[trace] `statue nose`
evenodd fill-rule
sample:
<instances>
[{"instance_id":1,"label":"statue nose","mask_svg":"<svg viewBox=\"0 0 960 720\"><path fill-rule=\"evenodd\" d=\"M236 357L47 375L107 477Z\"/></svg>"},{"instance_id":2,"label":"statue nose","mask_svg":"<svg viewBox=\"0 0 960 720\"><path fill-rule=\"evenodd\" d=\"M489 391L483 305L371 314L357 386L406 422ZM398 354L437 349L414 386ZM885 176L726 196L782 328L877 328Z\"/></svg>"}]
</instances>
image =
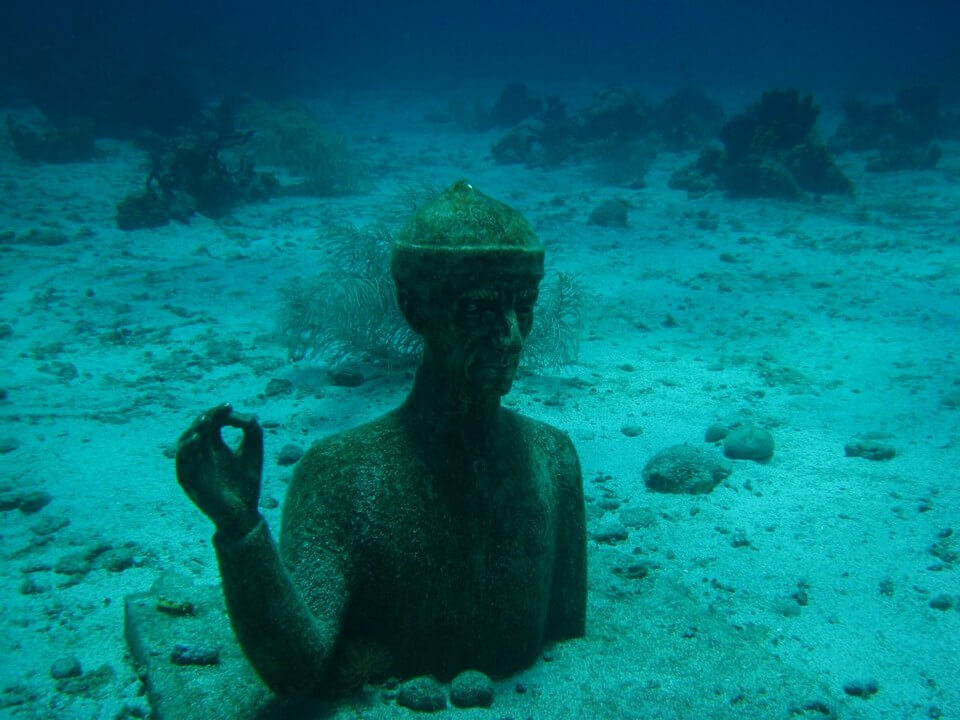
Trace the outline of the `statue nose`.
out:
<instances>
[{"instance_id":1,"label":"statue nose","mask_svg":"<svg viewBox=\"0 0 960 720\"><path fill-rule=\"evenodd\" d=\"M504 311L500 319L498 337L499 342L504 351L511 353L517 353L521 352L523 339L520 330L516 311L511 308Z\"/></svg>"}]
</instances>

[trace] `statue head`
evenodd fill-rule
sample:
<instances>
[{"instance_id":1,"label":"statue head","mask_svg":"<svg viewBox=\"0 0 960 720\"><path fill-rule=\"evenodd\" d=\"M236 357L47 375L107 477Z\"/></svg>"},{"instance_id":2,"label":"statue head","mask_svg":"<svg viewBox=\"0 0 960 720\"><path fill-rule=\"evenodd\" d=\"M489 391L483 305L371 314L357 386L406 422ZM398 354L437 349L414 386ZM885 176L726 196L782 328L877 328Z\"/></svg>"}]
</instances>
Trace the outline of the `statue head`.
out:
<instances>
[{"instance_id":1,"label":"statue head","mask_svg":"<svg viewBox=\"0 0 960 720\"><path fill-rule=\"evenodd\" d=\"M502 395L509 390L516 373L524 340L532 328L533 310L543 273L544 251L528 222L514 209L481 193L462 179L421 207L401 232L394 246L391 267L397 288L399 305L412 329L424 338L424 363L443 373L446 380L469 392Z\"/></svg>"}]
</instances>

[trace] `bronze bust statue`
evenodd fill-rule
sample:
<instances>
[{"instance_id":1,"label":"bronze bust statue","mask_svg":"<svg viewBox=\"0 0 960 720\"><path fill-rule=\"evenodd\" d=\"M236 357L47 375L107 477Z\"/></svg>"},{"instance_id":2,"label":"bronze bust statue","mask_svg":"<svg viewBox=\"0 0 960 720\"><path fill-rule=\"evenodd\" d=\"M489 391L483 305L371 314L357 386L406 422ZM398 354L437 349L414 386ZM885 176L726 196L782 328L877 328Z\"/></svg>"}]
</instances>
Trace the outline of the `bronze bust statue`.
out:
<instances>
[{"instance_id":1,"label":"bronze bust statue","mask_svg":"<svg viewBox=\"0 0 960 720\"><path fill-rule=\"evenodd\" d=\"M423 341L423 355L410 394L401 406L374 421L320 441L299 461L285 500L278 547L258 510L264 436L256 420L223 404L200 416L180 438L177 455L177 478L188 495L216 525L214 540L228 610L238 639L256 670L275 693L319 693L342 685L346 666L365 662L368 674L410 676L429 673L445 680L468 668L502 677L534 662L544 643L584 634L586 590L585 527L581 471L574 447L564 432L501 407L501 397L511 389L543 274L544 251L524 217L460 180L417 212L396 241L392 262L400 309ZM243 438L236 452L226 446L219 432L225 425L242 429Z\"/></svg>"}]
</instances>

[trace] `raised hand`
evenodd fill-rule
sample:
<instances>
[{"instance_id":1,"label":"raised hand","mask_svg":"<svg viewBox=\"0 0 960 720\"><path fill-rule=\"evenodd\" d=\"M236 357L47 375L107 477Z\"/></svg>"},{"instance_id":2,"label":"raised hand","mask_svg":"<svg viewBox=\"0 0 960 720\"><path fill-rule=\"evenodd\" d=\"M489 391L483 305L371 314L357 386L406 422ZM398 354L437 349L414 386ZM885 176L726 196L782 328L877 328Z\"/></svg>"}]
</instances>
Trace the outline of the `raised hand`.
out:
<instances>
[{"instance_id":1,"label":"raised hand","mask_svg":"<svg viewBox=\"0 0 960 720\"><path fill-rule=\"evenodd\" d=\"M176 456L177 481L190 498L214 523L220 532L236 537L242 537L255 527L260 519L258 507L263 459L263 430L253 415L235 413L229 404L222 404L200 415L179 438ZM244 435L237 451L230 449L223 440L221 430L225 426L240 429Z\"/></svg>"}]
</instances>

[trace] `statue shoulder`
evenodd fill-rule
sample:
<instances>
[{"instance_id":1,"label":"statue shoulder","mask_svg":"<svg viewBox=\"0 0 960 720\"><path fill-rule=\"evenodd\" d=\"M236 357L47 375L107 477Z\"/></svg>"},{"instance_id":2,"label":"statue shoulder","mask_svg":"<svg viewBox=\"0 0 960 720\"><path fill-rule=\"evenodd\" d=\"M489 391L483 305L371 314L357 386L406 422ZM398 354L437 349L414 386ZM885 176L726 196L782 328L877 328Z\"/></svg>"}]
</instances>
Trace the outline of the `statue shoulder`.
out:
<instances>
[{"instance_id":1,"label":"statue shoulder","mask_svg":"<svg viewBox=\"0 0 960 720\"><path fill-rule=\"evenodd\" d=\"M395 413L391 412L372 421L327 437L314 444L299 461L287 496L307 494L335 498L340 502L347 502L354 492L357 477L367 468L378 463L384 455L390 453L401 433L397 423Z\"/></svg>"},{"instance_id":2,"label":"statue shoulder","mask_svg":"<svg viewBox=\"0 0 960 720\"><path fill-rule=\"evenodd\" d=\"M551 462L555 464L561 476L570 476L579 481L581 471L578 457L571 438L566 432L547 423L516 413L511 412L511 416L523 436L551 458Z\"/></svg>"}]
</instances>

